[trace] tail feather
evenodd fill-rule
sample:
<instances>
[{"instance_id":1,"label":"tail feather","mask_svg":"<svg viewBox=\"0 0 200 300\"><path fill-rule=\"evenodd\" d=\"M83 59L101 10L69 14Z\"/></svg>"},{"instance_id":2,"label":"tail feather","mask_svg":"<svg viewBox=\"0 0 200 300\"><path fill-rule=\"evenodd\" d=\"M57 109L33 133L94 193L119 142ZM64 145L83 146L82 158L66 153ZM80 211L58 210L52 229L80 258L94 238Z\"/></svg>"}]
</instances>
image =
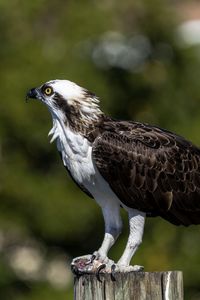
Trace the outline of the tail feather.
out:
<instances>
[{"instance_id":1,"label":"tail feather","mask_svg":"<svg viewBox=\"0 0 200 300\"><path fill-rule=\"evenodd\" d=\"M187 226L192 225L196 225L200 224L200 211L189 211L177 210L175 211L171 210L165 213L162 213L161 217L173 224L176 225L182 225Z\"/></svg>"}]
</instances>

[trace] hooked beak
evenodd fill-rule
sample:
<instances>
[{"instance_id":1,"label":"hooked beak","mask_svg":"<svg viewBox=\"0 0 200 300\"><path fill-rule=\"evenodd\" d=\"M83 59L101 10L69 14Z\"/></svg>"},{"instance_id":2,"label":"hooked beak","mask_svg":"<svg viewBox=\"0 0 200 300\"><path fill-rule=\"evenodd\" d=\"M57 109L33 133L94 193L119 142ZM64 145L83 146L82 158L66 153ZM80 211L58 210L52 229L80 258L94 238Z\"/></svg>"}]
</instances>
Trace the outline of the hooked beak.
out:
<instances>
[{"instance_id":1,"label":"hooked beak","mask_svg":"<svg viewBox=\"0 0 200 300\"><path fill-rule=\"evenodd\" d=\"M26 102L28 102L28 99L31 99L29 98L34 99L40 99L41 97L39 92L37 88L33 88L29 90L26 95Z\"/></svg>"}]
</instances>

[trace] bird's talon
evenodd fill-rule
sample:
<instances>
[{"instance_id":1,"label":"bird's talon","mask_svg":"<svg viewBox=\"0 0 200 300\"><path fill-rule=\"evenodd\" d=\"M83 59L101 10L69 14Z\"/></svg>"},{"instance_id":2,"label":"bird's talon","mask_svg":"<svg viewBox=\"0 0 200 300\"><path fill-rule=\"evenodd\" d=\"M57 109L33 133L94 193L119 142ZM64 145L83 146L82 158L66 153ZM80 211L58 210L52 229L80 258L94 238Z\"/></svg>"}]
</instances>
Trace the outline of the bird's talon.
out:
<instances>
[{"instance_id":1,"label":"bird's talon","mask_svg":"<svg viewBox=\"0 0 200 300\"><path fill-rule=\"evenodd\" d=\"M101 270L106 268L106 264L104 264L100 265L97 269L96 274L96 278L97 276L98 281L102 282L102 280L100 278L100 274Z\"/></svg>"},{"instance_id":2,"label":"bird's talon","mask_svg":"<svg viewBox=\"0 0 200 300\"><path fill-rule=\"evenodd\" d=\"M94 254L91 256L90 263L94 263L92 262L96 259L96 255Z\"/></svg>"},{"instance_id":3,"label":"bird's talon","mask_svg":"<svg viewBox=\"0 0 200 300\"><path fill-rule=\"evenodd\" d=\"M91 257L85 264L86 265L92 264L96 257L96 256L94 253Z\"/></svg>"},{"instance_id":4,"label":"bird's talon","mask_svg":"<svg viewBox=\"0 0 200 300\"><path fill-rule=\"evenodd\" d=\"M111 279L112 281L116 281L115 274L116 266L114 263L111 267Z\"/></svg>"}]
</instances>

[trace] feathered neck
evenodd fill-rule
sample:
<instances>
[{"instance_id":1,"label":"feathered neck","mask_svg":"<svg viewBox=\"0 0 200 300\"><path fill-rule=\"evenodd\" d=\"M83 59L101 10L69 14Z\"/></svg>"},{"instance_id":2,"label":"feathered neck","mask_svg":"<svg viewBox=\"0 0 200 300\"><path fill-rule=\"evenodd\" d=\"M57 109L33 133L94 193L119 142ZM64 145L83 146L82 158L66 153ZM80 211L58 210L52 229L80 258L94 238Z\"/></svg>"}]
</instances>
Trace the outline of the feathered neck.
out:
<instances>
[{"instance_id":1,"label":"feathered neck","mask_svg":"<svg viewBox=\"0 0 200 300\"><path fill-rule=\"evenodd\" d=\"M83 137L87 138L89 142L93 142L96 137L99 133L100 128L102 123L103 123L106 116L99 110L99 112L95 114L96 113L90 114L92 115L86 114L85 116L82 112L78 112L70 113L70 119L69 117L63 120L63 118L58 118L56 114L52 114L53 125L48 135L52 136L50 142L51 143L58 138L63 137L63 133L68 131L68 129L73 132L77 134L81 134Z\"/></svg>"},{"instance_id":2,"label":"feathered neck","mask_svg":"<svg viewBox=\"0 0 200 300\"><path fill-rule=\"evenodd\" d=\"M70 108L66 113L66 121L65 123L73 129L73 130L82 132L89 129L93 128L99 121L101 118L103 114L99 106L99 100L95 95L90 92L86 90L83 90L81 97L72 100L70 107Z\"/></svg>"},{"instance_id":3,"label":"feathered neck","mask_svg":"<svg viewBox=\"0 0 200 300\"><path fill-rule=\"evenodd\" d=\"M50 143L54 142L60 135L60 130L61 130L58 119L54 117L53 118L53 125L51 129L48 134L48 136L52 136L51 137Z\"/></svg>"},{"instance_id":4,"label":"feathered neck","mask_svg":"<svg viewBox=\"0 0 200 300\"><path fill-rule=\"evenodd\" d=\"M55 107L52 109L50 106L50 111L52 115L53 119L53 124L55 123L55 119L69 127L76 132L84 133L92 128L94 128L101 118L102 118L103 114L99 106L99 99L95 95L90 92L86 90L82 89L80 93L76 96L71 97L66 100L61 94L55 93L53 100Z\"/></svg>"}]
</instances>

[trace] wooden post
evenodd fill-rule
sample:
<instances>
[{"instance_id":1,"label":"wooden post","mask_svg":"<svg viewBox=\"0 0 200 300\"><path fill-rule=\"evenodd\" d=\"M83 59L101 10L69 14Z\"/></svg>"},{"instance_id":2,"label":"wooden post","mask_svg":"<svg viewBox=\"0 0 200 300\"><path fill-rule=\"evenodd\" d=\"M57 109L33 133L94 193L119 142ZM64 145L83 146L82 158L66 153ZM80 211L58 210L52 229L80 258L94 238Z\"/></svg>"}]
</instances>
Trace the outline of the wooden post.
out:
<instances>
[{"instance_id":1,"label":"wooden post","mask_svg":"<svg viewBox=\"0 0 200 300\"><path fill-rule=\"evenodd\" d=\"M165 272L140 272L120 273L116 273L115 276L116 281L112 281L110 274L101 273L101 283L96 276L92 274L90 275L86 274L79 277L75 277L74 286L74 300L183 300L183 277L181 271L169 271Z\"/></svg>"}]
</instances>

